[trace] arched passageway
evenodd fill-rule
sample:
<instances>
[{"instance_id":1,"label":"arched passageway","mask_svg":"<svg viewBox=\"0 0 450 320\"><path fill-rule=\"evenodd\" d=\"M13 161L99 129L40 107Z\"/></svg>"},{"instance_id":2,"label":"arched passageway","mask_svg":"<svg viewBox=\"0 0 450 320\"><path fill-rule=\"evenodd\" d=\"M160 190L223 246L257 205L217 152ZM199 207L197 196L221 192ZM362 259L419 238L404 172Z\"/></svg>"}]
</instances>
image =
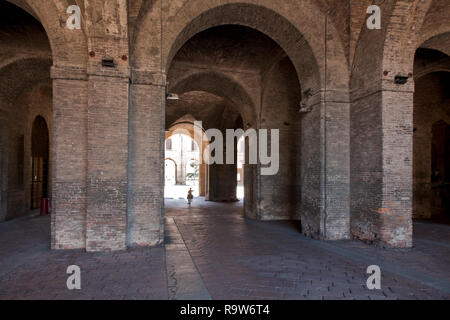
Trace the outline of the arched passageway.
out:
<instances>
[{"instance_id":1,"label":"arched passageway","mask_svg":"<svg viewBox=\"0 0 450 320\"><path fill-rule=\"evenodd\" d=\"M0 5L0 28L2 35L0 39L0 55L7 58L2 60L0 67L0 139L1 143L0 162L0 194L0 220L11 219L28 214L31 209L39 208L41 197L51 197L52 192L51 179L51 141L50 137L52 120L52 85L50 77L50 67L52 63L52 56L49 39L41 23L29 13L13 4L3 1Z\"/></svg>"},{"instance_id":2,"label":"arched passageway","mask_svg":"<svg viewBox=\"0 0 450 320\"><path fill-rule=\"evenodd\" d=\"M414 124L414 164L413 168L414 182L414 195L413 218L450 222L450 208L449 204L450 196L450 180L448 169L450 164L449 149L450 142L449 138L450 110L450 71L450 57L441 51L428 48L419 48L416 53L415 60Z\"/></svg>"},{"instance_id":3,"label":"arched passageway","mask_svg":"<svg viewBox=\"0 0 450 320\"><path fill-rule=\"evenodd\" d=\"M177 170L177 166L176 162L173 159L167 158L165 160L165 184L166 186L171 185L176 185Z\"/></svg>"},{"instance_id":4,"label":"arched passageway","mask_svg":"<svg viewBox=\"0 0 450 320\"><path fill-rule=\"evenodd\" d=\"M333 23L327 20L316 2L303 3L292 11L268 1L258 2L252 0L247 3L221 2L213 6L194 0L180 7L175 3L169 19L163 23L164 33L155 33L160 27L155 24L157 12L145 9L138 19L130 62L133 69L133 80L130 88L131 132L139 132L154 125L158 119L165 119L165 127L161 131L168 130L172 122L189 114L202 122L204 130L215 128L223 134L228 129L254 130L257 136L268 131L268 156L279 154L276 173L272 175L260 174L269 170L270 164L244 164L244 201L243 210L246 217L258 220L302 220L302 233L320 239L344 239L350 237L349 192L350 188L349 173L349 71L342 44ZM209 165L208 196L211 201L236 201L237 165L233 164ZM164 217L162 208L150 198L145 203L143 198L129 193L128 201L138 207ZM150 236L145 231L153 220L149 217L137 221L134 213L129 210L129 221L134 221L133 237L141 239ZM156 144L163 145L163 139L158 140L153 132L146 141L139 135L131 137L132 144L142 150ZM145 152L134 152L130 159L131 167L140 172L145 172L146 168L140 166L147 157ZM147 49L156 46L156 38L163 36L161 51L152 57ZM129 180L129 186L145 186L145 175ZM280 144L271 149L269 141L277 140L278 133ZM247 142L248 155L255 143ZM155 185L148 189L154 193ZM331 57L335 62L326 63ZM234 152L229 158L238 157ZM156 239L156 233L150 237Z\"/></svg>"},{"instance_id":5,"label":"arched passageway","mask_svg":"<svg viewBox=\"0 0 450 320\"><path fill-rule=\"evenodd\" d=\"M178 96L178 100L168 100L166 104L166 126L176 119L186 117L187 112L201 124L204 131L216 130L220 132L224 147L220 156L215 149L213 159L223 159L222 163L211 163L208 167L208 190L206 190L206 201L237 201L238 149L239 134L232 136L239 130L246 133L268 130L277 130L279 137L272 152L279 157L275 174L268 176L261 175L261 164L250 163L250 153L254 151L255 144L263 143L267 146L271 144L271 140L255 141L251 135L244 140L244 146L249 156L243 168L244 208L245 216L261 220L284 219L300 219L300 207L299 196L300 174L297 170L300 154L299 136L301 116L298 111L301 98L299 81L294 66L281 48L272 40L263 34L250 28L241 26L224 25L206 30L196 35L184 44L174 58L168 73L169 94ZM201 144L213 143L217 137L205 137ZM231 131L232 145L227 144L227 130ZM231 161L225 161L228 152L232 152ZM247 85L251 82L259 84L252 88Z\"/></svg>"}]
</instances>

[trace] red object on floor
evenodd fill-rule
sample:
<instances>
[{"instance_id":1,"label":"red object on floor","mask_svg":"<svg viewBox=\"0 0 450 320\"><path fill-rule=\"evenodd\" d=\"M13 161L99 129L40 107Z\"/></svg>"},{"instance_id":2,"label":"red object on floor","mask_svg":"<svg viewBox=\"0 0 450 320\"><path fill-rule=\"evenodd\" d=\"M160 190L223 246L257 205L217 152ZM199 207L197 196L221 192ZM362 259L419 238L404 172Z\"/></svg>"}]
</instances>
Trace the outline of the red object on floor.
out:
<instances>
[{"instance_id":1,"label":"red object on floor","mask_svg":"<svg viewBox=\"0 0 450 320\"><path fill-rule=\"evenodd\" d=\"M49 213L49 199L45 198L43 198L42 200L41 198L40 213L42 215L48 215Z\"/></svg>"}]
</instances>

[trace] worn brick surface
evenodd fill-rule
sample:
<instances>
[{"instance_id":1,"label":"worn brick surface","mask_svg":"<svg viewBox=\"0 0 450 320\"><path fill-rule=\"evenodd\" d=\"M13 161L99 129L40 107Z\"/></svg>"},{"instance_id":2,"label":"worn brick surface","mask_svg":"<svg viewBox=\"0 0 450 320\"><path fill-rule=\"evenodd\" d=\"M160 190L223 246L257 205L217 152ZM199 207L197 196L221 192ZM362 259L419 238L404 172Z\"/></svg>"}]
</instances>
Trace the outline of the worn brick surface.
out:
<instances>
[{"instance_id":1,"label":"worn brick surface","mask_svg":"<svg viewBox=\"0 0 450 320\"><path fill-rule=\"evenodd\" d=\"M50 217L37 217L31 219L7 222L0 225L2 244L0 250L0 299L131 299L167 299L168 297L164 250L162 246L149 248L100 253L87 253L83 250L50 250ZM69 291L66 286L67 277L66 270L69 265L78 265L81 270L81 291Z\"/></svg>"},{"instance_id":2,"label":"worn brick surface","mask_svg":"<svg viewBox=\"0 0 450 320\"><path fill-rule=\"evenodd\" d=\"M242 204L204 202L202 198L196 198L190 210L184 200L166 200L166 245L149 248L141 248L110 252L85 252L81 250L50 250L50 218L37 216L0 223L0 299L234 299L362 299L366 300L373 299L450 299L449 251L450 247L450 224L419 222L415 224L415 246L411 249L383 249L352 240L329 242L314 240L298 234L298 224L287 222L262 222L243 218ZM367 267L373 264L379 265L382 271L381 290L370 291L366 287ZM71 291L66 288L66 270L69 265L78 265L81 269L81 291Z\"/></svg>"},{"instance_id":3,"label":"worn brick surface","mask_svg":"<svg viewBox=\"0 0 450 320\"><path fill-rule=\"evenodd\" d=\"M416 224L417 234L415 249L387 249L377 248L355 241L323 242L309 239L298 234L298 224L285 222L257 222L245 219L240 212L240 204L202 204L201 200L197 200L192 209L187 209L184 201L171 201L167 208L167 214L173 218L196 265L213 299L396 299L448 299L450 292L450 275L448 269L449 262L447 258L449 231L449 226L420 223ZM371 291L365 286L367 278L366 271L367 267L373 264L380 265L382 272L382 290ZM442 235L439 240L434 236L437 231Z\"/></svg>"}]
</instances>

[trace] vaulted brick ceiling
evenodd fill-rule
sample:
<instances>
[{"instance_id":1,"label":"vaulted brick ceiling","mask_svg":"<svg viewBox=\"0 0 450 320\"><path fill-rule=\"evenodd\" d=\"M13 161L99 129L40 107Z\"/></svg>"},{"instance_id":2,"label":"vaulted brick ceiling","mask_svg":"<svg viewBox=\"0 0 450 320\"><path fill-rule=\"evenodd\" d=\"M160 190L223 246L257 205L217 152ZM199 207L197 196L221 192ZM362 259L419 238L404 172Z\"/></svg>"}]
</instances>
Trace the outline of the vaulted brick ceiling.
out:
<instances>
[{"instance_id":1,"label":"vaulted brick ceiling","mask_svg":"<svg viewBox=\"0 0 450 320\"><path fill-rule=\"evenodd\" d=\"M176 83L179 75L184 73L176 70L187 70L191 69L232 73L244 73L263 74L276 61L286 55L278 44L262 33L250 28L234 25L226 25L205 30L192 38L182 47L173 60L168 78L170 83ZM199 120L203 120L206 127L215 127L220 128L224 125L224 118L230 118L228 125L233 127L239 113L239 106L234 105L231 101L206 92L195 91L182 94L180 101L168 102L166 112L166 127L188 112L193 115ZM217 83L216 85L219 89L226 84Z\"/></svg>"},{"instance_id":2,"label":"vaulted brick ceiling","mask_svg":"<svg viewBox=\"0 0 450 320\"><path fill-rule=\"evenodd\" d=\"M38 84L43 83L51 87L50 74L50 66L52 65L50 45L45 30L39 21L22 9L13 4L5 1L0 1L0 8L0 99L3 103L0 107L2 111L14 112L15 109L4 104L8 102L14 104L18 98Z\"/></svg>"},{"instance_id":3,"label":"vaulted brick ceiling","mask_svg":"<svg viewBox=\"0 0 450 320\"><path fill-rule=\"evenodd\" d=\"M45 31L39 21L25 11L13 4L1 0L0 5L0 60L8 59L15 55L25 54L42 55L51 56L50 45Z\"/></svg>"},{"instance_id":4,"label":"vaulted brick ceiling","mask_svg":"<svg viewBox=\"0 0 450 320\"><path fill-rule=\"evenodd\" d=\"M447 55L450 55L450 33L444 33L437 36L431 38L424 42L421 46L421 48L424 48L438 50Z\"/></svg>"},{"instance_id":5,"label":"vaulted brick ceiling","mask_svg":"<svg viewBox=\"0 0 450 320\"><path fill-rule=\"evenodd\" d=\"M271 39L258 31L246 27L233 25L228 25L212 28L204 31L191 38L181 49L175 57L173 64L182 63L194 64L209 68L230 69L234 71L263 72L272 59L283 53L281 48Z\"/></svg>"},{"instance_id":6,"label":"vaulted brick ceiling","mask_svg":"<svg viewBox=\"0 0 450 320\"><path fill-rule=\"evenodd\" d=\"M195 119L203 122L203 126L205 129L214 128L221 128L226 126L233 125L238 115L238 113L234 111L229 101L210 93L199 91L191 91L180 96L180 100L168 101L166 105L166 129L168 129L177 121L184 116L188 114L192 115Z\"/></svg>"}]
</instances>

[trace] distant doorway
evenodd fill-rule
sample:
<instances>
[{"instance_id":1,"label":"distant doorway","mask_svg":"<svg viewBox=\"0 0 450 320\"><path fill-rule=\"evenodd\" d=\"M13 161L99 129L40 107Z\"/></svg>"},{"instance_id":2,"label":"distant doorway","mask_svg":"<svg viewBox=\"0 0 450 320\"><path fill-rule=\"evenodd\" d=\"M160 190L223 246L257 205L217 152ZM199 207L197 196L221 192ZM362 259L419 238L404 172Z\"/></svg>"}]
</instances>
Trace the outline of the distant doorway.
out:
<instances>
[{"instance_id":1,"label":"distant doorway","mask_svg":"<svg viewBox=\"0 0 450 320\"><path fill-rule=\"evenodd\" d=\"M432 143L431 150L432 148L431 161L431 185L432 189L431 204L432 215L447 215L447 218L450 218L449 211L450 207L449 203L450 195L450 172L449 168L450 156L450 126L446 122L441 120L433 124L432 131Z\"/></svg>"},{"instance_id":2,"label":"distant doorway","mask_svg":"<svg viewBox=\"0 0 450 320\"><path fill-rule=\"evenodd\" d=\"M49 133L47 125L43 117L37 116L33 124L32 133L32 150L31 154L32 158L31 191L31 209L39 208L41 198L48 198L49 156Z\"/></svg>"},{"instance_id":3,"label":"distant doorway","mask_svg":"<svg viewBox=\"0 0 450 320\"><path fill-rule=\"evenodd\" d=\"M180 133L176 133L167 138L166 137L165 150L165 184L164 197L171 199L185 199L190 188L193 189L195 198L199 196L200 159L200 149L196 142L187 134Z\"/></svg>"},{"instance_id":4,"label":"distant doorway","mask_svg":"<svg viewBox=\"0 0 450 320\"><path fill-rule=\"evenodd\" d=\"M244 176L245 154L245 137L241 137L238 142L237 145L237 190L236 195L239 200L243 200L245 192L244 191Z\"/></svg>"}]
</instances>

